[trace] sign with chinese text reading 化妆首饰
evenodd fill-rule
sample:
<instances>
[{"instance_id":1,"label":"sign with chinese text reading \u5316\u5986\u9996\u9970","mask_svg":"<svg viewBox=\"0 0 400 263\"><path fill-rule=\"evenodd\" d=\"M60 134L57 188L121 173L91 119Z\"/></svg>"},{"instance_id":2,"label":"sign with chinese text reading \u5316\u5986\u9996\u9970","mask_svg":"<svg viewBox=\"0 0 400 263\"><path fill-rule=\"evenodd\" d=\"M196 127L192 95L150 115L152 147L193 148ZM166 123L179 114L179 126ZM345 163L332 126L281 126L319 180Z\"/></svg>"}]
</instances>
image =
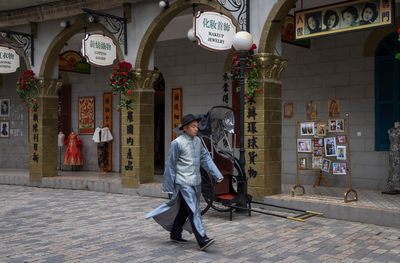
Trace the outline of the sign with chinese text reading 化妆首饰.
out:
<instances>
[{"instance_id":1,"label":"sign with chinese text reading \u5316\u5986\u9996\u9970","mask_svg":"<svg viewBox=\"0 0 400 263\"><path fill-rule=\"evenodd\" d=\"M203 12L199 12L195 18L194 25L194 35L198 40L200 45L203 47L213 51L223 51L228 50L232 48L232 41L236 33L237 29L231 18L227 17L227 16L214 11L205 11Z\"/></svg>"},{"instance_id":2,"label":"sign with chinese text reading \u5316\u5986\u9996\u9970","mask_svg":"<svg viewBox=\"0 0 400 263\"><path fill-rule=\"evenodd\" d=\"M86 57L87 61L91 64L99 66L107 66L112 65L116 57L116 45L114 44L112 39L106 36L99 34L92 34L86 36L82 41L82 53L84 57Z\"/></svg>"},{"instance_id":3,"label":"sign with chinese text reading \u5316\u5986\u9996\u9970","mask_svg":"<svg viewBox=\"0 0 400 263\"><path fill-rule=\"evenodd\" d=\"M328 35L342 32L346 32L392 25L394 24L394 0L353 0L314 8L295 12L295 36L296 40Z\"/></svg>"},{"instance_id":4,"label":"sign with chinese text reading \u5316\u5986\u9996\u9970","mask_svg":"<svg viewBox=\"0 0 400 263\"><path fill-rule=\"evenodd\" d=\"M0 47L0 73L3 74L16 72L17 68L19 68L20 64L19 56L15 51L15 50L5 47Z\"/></svg>"}]
</instances>

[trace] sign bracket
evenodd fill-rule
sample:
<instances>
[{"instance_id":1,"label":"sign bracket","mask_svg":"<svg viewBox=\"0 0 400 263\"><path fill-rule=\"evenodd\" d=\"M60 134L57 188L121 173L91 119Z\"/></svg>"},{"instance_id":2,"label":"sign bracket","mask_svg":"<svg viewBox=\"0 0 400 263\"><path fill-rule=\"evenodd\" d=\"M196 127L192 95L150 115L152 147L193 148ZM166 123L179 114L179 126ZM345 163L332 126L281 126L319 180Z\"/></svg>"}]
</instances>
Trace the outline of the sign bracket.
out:
<instances>
[{"instance_id":1,"label":"sign bracket","mask_svg":"<svg viewBox=\"0 0 400 263\"><path fill-rule=\"evenodd\" d=\"M7 40L8 44L14 47L22 48L23 49L26 56L30 58L31 64L33 67L34 65L34 39L32 34L23 33L14 31L6 30L0 30L0 39ZM14 46L10 40L13 40L17 42L20 46Z\"/></svg>"}]
</instances>

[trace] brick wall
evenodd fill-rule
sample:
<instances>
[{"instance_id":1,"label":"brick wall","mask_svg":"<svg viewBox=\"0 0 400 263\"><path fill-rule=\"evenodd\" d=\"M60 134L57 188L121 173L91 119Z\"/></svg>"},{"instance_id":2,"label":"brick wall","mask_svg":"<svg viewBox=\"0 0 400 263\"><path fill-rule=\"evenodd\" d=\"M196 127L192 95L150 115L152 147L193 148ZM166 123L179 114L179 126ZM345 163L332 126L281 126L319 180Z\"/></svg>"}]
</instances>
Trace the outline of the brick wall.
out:
<instances>
[{"instance_id":1,"label":"brick wall","mask_svg":"<svg viewBox=\"0 0 400 263\"><path fill-rule=\"evenodd\" d=\"M352 177L353 188L385 189L388 175L388 152L375 152L374 95L374 57L366 57L362 55L365 42L370 31L362 31L310 40L312 48L308 49L282 43L282 55L289 57L289 64L283 75L282 98L283 102L289 101L294 102L294 115L292 119L283 118L283 146L282 163L283 183L294 184L296 179L295 120L306 120L306 102L312 100L317 104L317 119L328 119L328 98L340 98L340 114L343 118L346 112L350 114L350 146ZM313 184L317 175L311 171L301 172L301 184ZM339 186L347 186L347 177L330 176L325 176L332 185ZM361 136L357 136L357 132L361 132Z\"/></svg>"}]
</instances>

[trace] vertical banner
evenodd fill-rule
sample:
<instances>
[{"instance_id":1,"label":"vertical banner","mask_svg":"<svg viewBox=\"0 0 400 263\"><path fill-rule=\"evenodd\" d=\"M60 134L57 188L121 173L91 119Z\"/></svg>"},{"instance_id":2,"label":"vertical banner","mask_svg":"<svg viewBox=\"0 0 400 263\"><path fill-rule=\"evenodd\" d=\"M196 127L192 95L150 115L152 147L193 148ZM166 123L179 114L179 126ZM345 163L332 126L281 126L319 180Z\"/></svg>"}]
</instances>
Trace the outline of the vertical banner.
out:
<instances>
[{"instance_id":1,"label":"vertical banner","mask_svg":"<svg viewBox=\"0 0 400 263\"><path fill-rule=\"evenodd\" d=\"M113 134L112 127L113 122L112 115L112 93L104 93L103 96L103 127L108 126L109 130L110 130L111 134ZM107 167L103 167L105 171L111 171L112 169L112 141L111 141L109 142L108 143L108 153L107 157L108 157Z\"/></svg>"},{"instance_id":2,"label":"vertical banner","mask_svg":"<svg viewBox=\"0 0 400 263\"><path fill-rule=\"evenodd\" d=\"M81 97L79 98L78 99L78 130L79 134L93 134L95 129L95 97Z\"/></svg>"},{"instance_id":3,"label":"vertical banner","mask_svg":"<svg viewBox=\"0 0 400 263\"><path fill-rule=\"evenodd\" d=\"M177 137L173 130L181 124L182 120L182 89L180 88L175 88L177 89L172 89L172 100L171 107L172 105L171 115L172 123L171 140L173 140Z\"/></svg>"}]
</instances>

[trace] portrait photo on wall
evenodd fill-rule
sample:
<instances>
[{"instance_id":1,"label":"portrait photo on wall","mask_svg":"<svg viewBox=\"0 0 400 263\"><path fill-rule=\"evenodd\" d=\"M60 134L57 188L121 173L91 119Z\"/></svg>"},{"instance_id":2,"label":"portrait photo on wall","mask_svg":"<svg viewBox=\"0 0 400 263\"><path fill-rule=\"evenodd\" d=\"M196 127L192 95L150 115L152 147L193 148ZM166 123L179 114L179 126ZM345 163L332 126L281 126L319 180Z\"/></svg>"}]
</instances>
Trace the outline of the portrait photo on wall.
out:
<instances>
[{"instance_id":1,"label":"portrait photo on wall","mask_svg":"<svg viewBox=\"0 0 400 263\"><path fill-rule=\"evenodd\" d=\"M8 120L6 121L0 121L0 138L2 138L6 139L10 137L10 124Z\"/></svg>"},{"instance_id":2,"label":"portrait photo on wall","mask_svg":"<svg viewBox=\"0 0 400 263\"><path fill-rule=\"evenodd\" d=\"M323 141L324 142L323 138L314 138L314 147L323 147L324 145Z\"/></svg>"},{"instance_id":3,"label":"portrait photo on wall","mask_svg":"<svg viewBox=\"0 0 400 263\"><path fill-rule=\"evenodd\" d=\"M311 153L312 150L311 139L297 139L297 151L300 152L307 152Z\"/></svg>"},{"instance_id":4,"label":"portrait photo on wall","mask_svg":"<svg viewBox=\"0 0 400 263\"><path fill-rule=\"evenodd\" d=\"M78 130L79 134L93 134L95 129L95 97L79 97L78 100Z\"/></svg>"},{"instance_id":5,"label":"portrait photo on wall","mask_svg":"<svg viewBox=\"0 0 400 263\"><path fill-rule=\"evenodd\" d=\"M332 163L332 170L334 175L346 175L347 165L346 163Z\"/></svg>"},{"instance_id":6,"label":"portrait photo on wall","mask_svg":"<svg viewBox=\"0 0 400 263\"><path fill-rule=\"evenodd\" d=\"M318 136L323 137L326 135L326 124L317 123L316 128L316 133L314 133Z\"/></svg>"},{"instance_id":7,"label":"portrait photo on wall","mask_svg":"<svg viewBox=\"0 0 400 263\"><path fill-rule=\"evenodd\" d=\"M329 159L323 158L322 161L322 165L321 170L324 172L329 173L330 169L330 167L331 161Z\"/></svg>"},{"instance_id":8,"label":"portrait photo on wall","mask_svg":"<svg viewBox=\"0 0 400 263\"><path fill-rule=\"evenodd\" d=\"M337 144L346 144L347 140L347 139L346 135L338 135L336 136Z\"/></svg>"},{"instance_id":9,"label":"portrait photo on wall","mask_svg":"<svg viewBox=\"0 0 400 263\"><path fill-rule=\"evenodd\" d=\"M307 159L303 157L301 158L299 158L299 168L302 169L306 169L307 167Z\"/></svg>"},{"instance_id":10,"label":"portrait photo on wall","mask_svg":"<svg viewBox=\"0 0 400 263\"><path fill-rule=\"evenodd\" d=\"M294 16L288 14L285 18L284 22L282 23L281 30L281 41L289 44L296 45L301 47L310 48L310 39L295 40L295 33Z\"/></svg>"},{"instance_id":11,"label":"portrait photo on wall","mask_svg":"<svg viewBox=\"0 0 400 263\"><path fill-rule=\"evenodd\" d=\"M323 158L317 157L313 157L312 160L312 168L315 169L320 169L322 168L322 164Z\"/></svg>"},{"instance_id":12,"label":"portrait photo on wall","mask_svg":"<svg viewBox=\"0 0 400 263\"><path fill-rule=\"evenodd\" d=\"M303 136L310 135L314 135L315 130L314 129L314 122L303 122L305 123L300 123L300 134Z\"/></svg>"},{"instance_id":13,"label":"portrait photo on wall","mask_svg":"<svg viewBox=\"0 0 400 263\"><path fill-rule=\"evenodd\" d=\"M321 148L315 149L314 147L313 153L313 157L323 157L323 149Z\"/></svg>"},{"instance_id":14,"label":"portrait photo on wall","mask_svg":"<svg viewBox=\"0 0 400 263\"><path fill-rule=\"evenodd\" d=\"M284 105L284 118L291 118L293 116L294 110L294 104L291 102L285 102Z\"/></svg>"},{"instance_id":15,"label":"portrait photo on wall","mask_svg":"<svg viewBox=\"0 0 400 263\"><path fill-rule=\"evenodd\" d=\"M335 137L332 137L328 138L324 138L325 150L325 155L328 156L336 156L336 142Z\"/></svg>"},{"instance_id":16,"label":"portrait photo on wall","mask_svg":"<svg viewBox=\"0 0 400 263\"><path fill-rule=\"evenodd\" d=\"M328 122L329 132L344 132L344 119L337 119L333 120L331 118Z\"/></svg>"},{"instance_id":17,"label":"portrait photo on wall","mask_svg":"<svg viewBox=\"0 0 400 263\"><path fill-rule=\"evenodd\" d=\"M338 3L316 7L295 12L295 36L296 40L307 39L314 37L339 33L344 32L355 31L363 29L369 29L379 27L394 25L394 10L395 0L354 0L352 1L340 2Z\"/></svg>"},{"instance_id":18,"label":"portrait photo on wall","mask_svg":"<svg viewBox=\"0 0 400 263\"><path fill-rule=\"evenodd\" d=\"M338 144L337 149L337 155L336 155L338 160L346 160L346 146L339 146Z\"/></svg>"},{"instance_id":19,"label":"portrait photo on wall","mask_svg":"<svg viewBox=\"0 0 400 263\"><path fill-rule=\"evenodd\" d=\"M306 118L309 119L316 119L317 117L317 107L316 103L312 102L314 101L309 101L308 103L307 101L306 112Z\"/></svg>"},{"instance_id":20,"label":"portrait photo on wall","mask_svg":"<svg viewBox=\"0 0 400 263\"><path fill-rule=\"evenodd\" d=\"M331 118L335 118L340 117L340 103L339 99L328 99L328 117Z\"/></svg>"},{"instance_id":21,"label":"portrait photo on wall","mask_svg":"<svg viewBox=\"0 0 400 263\"><path fill-rule=\"evenodd\" d=\"M0 99L0 117L9 117L10 113L10 99Z\"/></svg>"}]
</instances>

